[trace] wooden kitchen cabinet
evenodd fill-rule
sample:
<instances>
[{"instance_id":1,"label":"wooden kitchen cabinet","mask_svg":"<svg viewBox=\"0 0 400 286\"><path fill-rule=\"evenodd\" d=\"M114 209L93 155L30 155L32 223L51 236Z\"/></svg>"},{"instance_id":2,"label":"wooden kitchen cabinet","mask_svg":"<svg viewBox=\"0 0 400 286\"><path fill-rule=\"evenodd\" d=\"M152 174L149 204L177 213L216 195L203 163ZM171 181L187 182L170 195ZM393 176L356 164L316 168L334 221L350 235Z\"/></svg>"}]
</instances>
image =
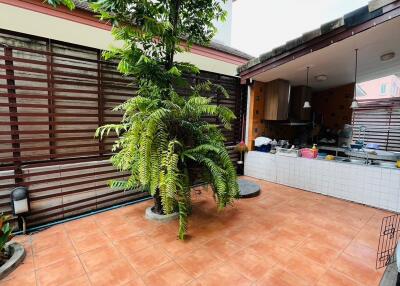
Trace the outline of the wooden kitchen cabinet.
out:
<instances>
[{"instance_id":1,"label":"wooden kitchen cabinet","mask_svg":"<svg viewBox=\"0 0 400 286\"><path fill-rule=\"evenodd\" d=\"M265 84L264 95L265 102L264 117L265 120L288 120L289 103L289 99L290 85L288 81L280 79L275 80Z\"/></svg>"},{"instance_id":2,"label":"wooden kitchen cabinet","mask_svg":"<svg viewBox=\"0 0 400 286\"><path fill-rule=\"evenodd\" d=\"M291 119L297 120L306 121L310 120L311 116L311 108L303 108L304 104L304 102L308 100L310 103L311 101L311 89L310 87L302 86L295 86L297 87L292 87L290 93L290 115Z\"/></svg>"}]
</instances>

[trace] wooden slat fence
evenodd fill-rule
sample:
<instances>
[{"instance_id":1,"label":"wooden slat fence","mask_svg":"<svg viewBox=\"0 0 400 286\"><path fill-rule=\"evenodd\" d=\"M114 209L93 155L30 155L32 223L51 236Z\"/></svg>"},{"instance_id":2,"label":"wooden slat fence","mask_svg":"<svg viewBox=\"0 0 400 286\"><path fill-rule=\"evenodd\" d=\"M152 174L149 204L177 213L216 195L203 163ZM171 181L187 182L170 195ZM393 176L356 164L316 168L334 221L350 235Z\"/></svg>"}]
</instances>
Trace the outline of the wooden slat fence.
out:
<instances>
[{"instance_id":1,"label":"wooden slat fence","mask_svg":"<svg viewBox=\"0 0 400 286\"><path fill-rule=\"evenodd\" d=\"M108 161L114 137L101 140L94 138L94 130L104 123L118 123L122 115L112 112L112 108L135 94L136 88L133 79L124 77L116 71L116 64L101 59L101 51L93 49L2 30L0 34L0 212L10 213L10 191L16 186L27 186L31 200L31 213L27 219L30 226L71 216L140 198L146 195L135 190L125 192L111 191L107 185L108 180L127 177L114 169ZM237 78L207 72L202 72L199 76L187 78L194 82L209 80L223 85L231 96L228 100L217 94L212 94L213 102L227 106L237 114L238 118L234 123L232 131L223 131L227 139L226 145L234 161L238 161L238 156L233 150L233 146L240 141L240 133L244 109L239 82Z\"/></svg>"},{"instance_id":2,"label":"wooden slat fence","mask_svg":"<svg viewBox=\"0 0 400 286\"><path fill-rule=\"evenodd\" d=\"M353 124L356 128L354 136L355 139L362 139L363 134L358 134L357 127L366 126L365 139L366 143L375 143L380 144L381 150L400 152L400 98L390 98L388 99L374 100L360 101L360 107L353 112Z\"/></svg>"}]
</instances>

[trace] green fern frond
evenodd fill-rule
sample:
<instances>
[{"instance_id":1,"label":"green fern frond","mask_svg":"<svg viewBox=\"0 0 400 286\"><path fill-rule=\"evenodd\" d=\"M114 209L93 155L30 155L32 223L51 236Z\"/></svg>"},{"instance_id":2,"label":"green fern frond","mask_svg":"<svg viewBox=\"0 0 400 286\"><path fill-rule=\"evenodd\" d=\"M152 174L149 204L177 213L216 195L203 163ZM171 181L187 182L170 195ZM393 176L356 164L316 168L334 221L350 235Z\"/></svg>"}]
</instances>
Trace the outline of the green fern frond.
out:
<instances>
[{"instance_id":1,"label":"green fern frond","mask_svg":"<svg viewBox=\"0 0 400 286\"><path fill-rule=\"evenodd\" d=\"M191 210L190 187L199 178L212 186L219 210L231 203L238 194L235 169L224 146L224 137L220 127L229 129L235 117L234 112L228 108L213 104L214 98L229 97L223 86L195 76L188 80L182 76L186 74L192 76L199 73L199 69L189 63L173 61L175 54L189 49L194 44L206 45L215 34L214 20L224 19L226 15L217 0L207 1L160 1L90 0L90 7L100 19L111 24L113 37L122 44L103 52L103 57L116 63L118 71L137 88L128 100L116 106L113 111L124 114L119 124L109 124L99 127L94 135L102 139L110 135L118 137L113 144L111 162L118 170L130 176L125 180L115 180L109 183L112 188L125 191L138 188L160 198L165 213L179 211L179 238L184 239ZM74 7L75 0L44 0L54 6L63 4L70 8ZM185 37L185 48L180 44ZM112 81L112 74L106 76ZM192 172L198 173L198 178ZM211 119L215 124L210 123Z\"/></svg>"},{"instance_id":2,"label":"green fern frond","mask_svg":"<svg viewBox=\"0 0 400 286\"><path fill-rule=\"evenodd\" d=\"M194 88L193 94L186 100L174 91L168 91L169 98L164 98L163 90L146 83L146 88L142 89L140 95L130 99L118 106L115 110L124 112L124 117L121 124L113 124L102 126L97 131L95 135L101 137L106 136L112 132L116 132L119 136L112 148L117 152L112 156L111 161L120 171L131 171L131 176L125 181L114 181L110 183L112 188L123 190L130 190L139 186L153 195L159 194L164 212L168 214L175 211L179 211L179 238L184 239L187 228L188 216L191 210L190 187L191 183L189 179L192 165L201 167L200 173L205 181L210 183L214 192L218 209L222 209L233 202L233 199L238 197L238 186L236 180L236 170L224 145L224 137L218 125L207 122L204 117L217 117L225 128L230 128L230 123L235 117L230 109L212 104L211 99L201 96L200 92L211 91L213 87L211 83L205 82ZM146 92L152 93L146 96Z\"/></svg>"}]
</instances>

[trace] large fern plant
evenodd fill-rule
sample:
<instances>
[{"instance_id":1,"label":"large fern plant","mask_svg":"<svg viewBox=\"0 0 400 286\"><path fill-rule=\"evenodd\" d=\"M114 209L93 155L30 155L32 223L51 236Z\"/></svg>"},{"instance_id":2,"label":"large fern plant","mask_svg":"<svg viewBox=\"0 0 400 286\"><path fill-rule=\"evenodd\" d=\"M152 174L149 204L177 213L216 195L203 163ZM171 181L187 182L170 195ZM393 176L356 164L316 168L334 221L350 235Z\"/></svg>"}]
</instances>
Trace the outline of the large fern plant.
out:
<instances>
[{"instance_id":1,"label":"large fern plant","mask_svg":"<svg viewBox=\"0 0 400 286\"><path fill-rule=\"evenodd\" d=\"M225 0L90 0L92 10L103 20L112 24L114 37L123 45L118 48L113 48L104 53L105 59L119 59L118 70L125 75L134 78L139 91L131 98L115 109L124 112L122 123L100 127L96 134L101 137L115 131L119 138L112 149L116 152L111 161L120 171L130 171L130 178L126 181L113 181L111 187L122 189L140 188L154 196L156 202L154 210L161 213L179 212L180 219L179 230L179 238L183 239L187 228L187 222L191 207L190 188L197 180L212 185L219 210L223 208L239 195L235 169L224 146L224 138L218 126L207 121L206 117L216 117L224 128L231 128L230 123L235 117L232 111L227 108L211 104L211 99L205 95L220 93L227 96L226 91L220 86L205 82L191 87L182 75L187 74L194 74L199 72L196 67L188 63L176 62L174 56L178 53L189 50L193 44L207 45L216 32L214 21L224 19L226 14L219 5ZM75 0L46 0L53 5L63 4L73 9ZM189 88L191 92L190 96L183 96L179 91L182 87Z\"/></svg>"},{"instance_id":2,"label":"large fern plant","mask_svg":"<svg viewBox=\"0 0 400 286\"><path fill-rule=\"evenodd\" d=\"M97 135L103 136L111 131L117 132L120 136L113 148L117 152L112 158L112 163L122 171L129 171L131 175L127 181L112 181L112 188L129 189L140 187L150 192L151 196L159 196L162 204L162 210L167 214L178 211L180 220L179 227L179 237L183 240L187 227L187 219L191 209L190 188L197 179L212 185L219 210L231 203L238 193L238 186L236 180L236 172L224 144L224 138L218 126L207 122L204 118L208 116L217 116L225 128L231 128L230 123L235 117L231 110L225 107L211 104L211 98L203 97L201 92L208 92L215 88L227 95L222 88L213 86L209 81L194 87L191 94L187 99L174 93L167 99L162 99L156 96L136 96L116 108L125 112L122 124L101 126L97 131Z\"/></svg>"}]
</instances>

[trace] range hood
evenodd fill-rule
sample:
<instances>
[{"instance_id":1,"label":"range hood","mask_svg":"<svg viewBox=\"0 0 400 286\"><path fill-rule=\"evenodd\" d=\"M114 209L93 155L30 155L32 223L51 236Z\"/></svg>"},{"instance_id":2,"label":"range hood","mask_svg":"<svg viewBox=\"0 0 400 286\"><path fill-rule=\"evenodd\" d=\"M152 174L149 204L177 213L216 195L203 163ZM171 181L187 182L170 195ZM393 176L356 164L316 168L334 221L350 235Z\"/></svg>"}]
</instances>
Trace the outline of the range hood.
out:
<instances>
[{"instance_id":1,"label":"range hood","mask_svg":"<svg viewBox=\"0 0 400 286\"><path fill-rule=\"evenodd\" d=\"M305 121L289 120L290 121L282 122L278 122L276 123L280 125L293 126L305 126L310 125L313 123L309 121Z\"/></svg>"}]
</instances>

